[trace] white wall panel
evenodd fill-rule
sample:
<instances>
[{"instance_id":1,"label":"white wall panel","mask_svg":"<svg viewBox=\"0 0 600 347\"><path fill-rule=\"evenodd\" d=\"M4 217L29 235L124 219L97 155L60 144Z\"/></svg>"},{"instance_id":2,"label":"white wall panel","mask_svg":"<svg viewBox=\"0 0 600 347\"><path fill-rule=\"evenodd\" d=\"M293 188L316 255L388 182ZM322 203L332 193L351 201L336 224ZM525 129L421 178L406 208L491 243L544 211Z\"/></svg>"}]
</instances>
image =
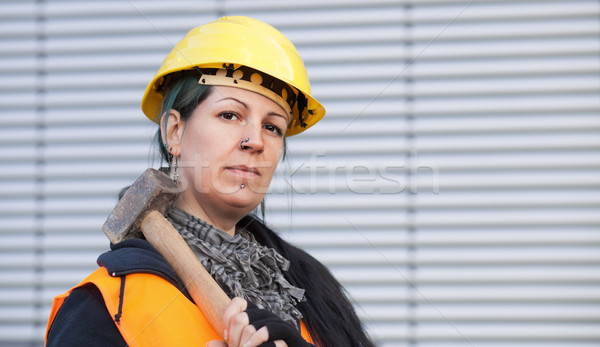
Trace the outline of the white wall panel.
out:
<instances>
[{"instance_id":1,"label":"white wall panel","mask_svg":"<svg viewBox=\"0 0 600 347\"><path fill-rule=\"evenodd\" d=\"M301 136L288 139L288 158L280 165L267 197L267 222L328 265L345 286L378 346L577 347L600 345L600 93L600 2L593 0L560 1L366 0L244 1L76 1L72 0L0 1L0 346L41 345L52 297L70 288L95 268L95 258L109 246L100 228L116 201L116 193L148 167L161 165L150 144L155 129L138 108L145 87L169 49L191 28L224 15L250 15L276 26L295 43L306 63L314 94L328 109L327 118Z\"/></svg>"}]
</instances>

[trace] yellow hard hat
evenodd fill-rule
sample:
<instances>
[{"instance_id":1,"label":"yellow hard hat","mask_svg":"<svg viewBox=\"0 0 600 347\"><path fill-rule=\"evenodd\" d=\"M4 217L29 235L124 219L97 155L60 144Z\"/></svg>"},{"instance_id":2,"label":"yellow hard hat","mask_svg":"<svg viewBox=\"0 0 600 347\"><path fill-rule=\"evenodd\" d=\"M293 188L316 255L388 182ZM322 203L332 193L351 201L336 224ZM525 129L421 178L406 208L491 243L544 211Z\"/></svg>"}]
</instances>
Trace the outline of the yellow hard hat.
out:
<instances>
[{"instance_id":1,"label":"yellow hard hat","mask_svg":"<svg viewBox=\"0 0 600 347\"><path fill-rule=\"evenodd\" d=\"M200 26L190 30L168 55L146 89L141 106L145 115L157 124L160 119L160 113L166 76L175 72L190 70L195 70L203 74L205 83L215 85L231 85L259 92L282 105L281 100L285 101L285 108L291 115L286 135L291 136L302 132L322 119L325 114L325 108L312 96L306 68L295 47L284 35L270 25L255 19L243 16L222 17L223 18Z\"/></svg>"}]
</instances>

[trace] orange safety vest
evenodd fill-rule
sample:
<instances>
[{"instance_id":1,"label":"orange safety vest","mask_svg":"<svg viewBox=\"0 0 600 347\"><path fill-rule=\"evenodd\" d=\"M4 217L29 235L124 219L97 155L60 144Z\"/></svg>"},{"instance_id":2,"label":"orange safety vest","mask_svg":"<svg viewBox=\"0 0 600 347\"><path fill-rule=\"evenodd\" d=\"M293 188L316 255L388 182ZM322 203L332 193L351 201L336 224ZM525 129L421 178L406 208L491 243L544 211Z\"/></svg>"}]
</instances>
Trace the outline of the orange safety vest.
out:
<instances>
[{"instance_id":1,"label":"orange safety vest","mask_svg":"<svg viewBox=\"0 0 600 347\"><path fill-rule=\"evenodd\" d=\"M120 300L121 277L111 277L104 267L98 269L76 286L62 295L55 297L48 322L46 333L46 338L56 315L65 300L73 289L77 288L90 283L96 286L102 294L106 307L111 317L115 318L117 314L121 312L120 321L115 323L126 343L131 346L205 346L208 341L221 339L220 335L211 325L200 309L174 286L162 277L151 274L141 273L126 274L123 298ZM309 342L313 343L305 326L302 321L301 326L301 334ZM120 301L122 301L122 307L119 311Z\"/></svg>"}]
</instances>

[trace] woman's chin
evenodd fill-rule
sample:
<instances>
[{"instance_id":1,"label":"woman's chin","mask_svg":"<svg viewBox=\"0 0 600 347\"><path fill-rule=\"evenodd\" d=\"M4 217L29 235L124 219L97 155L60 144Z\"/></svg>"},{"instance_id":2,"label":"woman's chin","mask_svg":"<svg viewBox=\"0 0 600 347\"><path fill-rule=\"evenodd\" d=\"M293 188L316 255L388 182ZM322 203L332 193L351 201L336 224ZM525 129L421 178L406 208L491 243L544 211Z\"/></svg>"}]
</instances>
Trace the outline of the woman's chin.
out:
<instances>
[{"instance_id":1,"label":"woman's chin","mask_svg":"<svg viewBox=\"0 0 600 347\"><path fill-rule=\"evenodd\" d=\"M242 188L238 186L233 188L226 193L221 195L221 200L228 206L234 209L239 210L245 211L244 215L255 209L259 205L263 198L265 194L259 194L253 191L247 187Z\"/></svg>"},{"instance_id":2,"label":"woman's chin","mask_svg":"<svg viewBox=\"0 0 600 347\"><path fill-rule=\"evenodd\" d=\"M262 191L267 189L256 188L263 185L254 184L257 182L245 181L243 184L238 181L227 181L221 180L219 183L208 187L198 184L187 187L193 190L193 198L201 205L208 203L216 207L217 205L224 213L232 215L241 215L241 218L256 208L261 202L265 195ZM198 179L196 182L200 182Z\"/></svg>"}]
</instances>

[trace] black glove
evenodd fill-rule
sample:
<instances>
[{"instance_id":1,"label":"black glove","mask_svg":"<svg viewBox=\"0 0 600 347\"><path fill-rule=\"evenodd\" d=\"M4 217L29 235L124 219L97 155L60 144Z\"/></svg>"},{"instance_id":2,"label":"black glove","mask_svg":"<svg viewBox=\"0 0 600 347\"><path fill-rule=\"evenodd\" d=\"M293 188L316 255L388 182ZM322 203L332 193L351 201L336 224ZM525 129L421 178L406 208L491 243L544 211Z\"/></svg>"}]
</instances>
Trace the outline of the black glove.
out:
<instances>
[{"instance_id":1,"label":"black glove","mask_svg":"<svg viewBox=\"0 0 600 347\"><path fill-rule=\"evenodd\" d=\"M259 345L262 347L274 347L275 345L273 341L282 340L286 342L289 347L317 347L305 341L298 330L294 327L266 309L260 309L254 304L248 301L248 306L245 312L248 314L250 324L254 326L256 330L266 326L268 331L269 337L269 341Z\"/></svg>"}]
</instances>

